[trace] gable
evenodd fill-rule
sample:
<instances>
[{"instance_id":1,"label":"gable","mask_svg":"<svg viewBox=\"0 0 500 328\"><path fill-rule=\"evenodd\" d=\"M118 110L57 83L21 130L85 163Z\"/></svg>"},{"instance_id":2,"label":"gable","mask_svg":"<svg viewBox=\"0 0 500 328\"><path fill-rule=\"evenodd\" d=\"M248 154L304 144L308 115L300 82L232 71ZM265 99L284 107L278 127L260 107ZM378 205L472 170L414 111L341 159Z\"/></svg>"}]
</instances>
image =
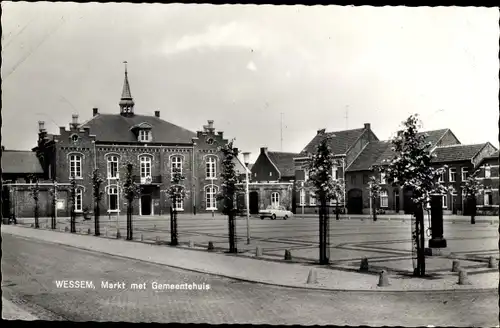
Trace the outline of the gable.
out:
<instances>
[{"instance_id":1,"label":"gable","mask_svg":"<svg viewBox=\"0 0 500 328\"><path fill-rule=\"evenodd\" d=\"M280 176L280 173L278 169L270 159L265 153L261 153L253 165L251 169L252 179L259 181L271 181L278 180Z\"/></svg>"},{"instance_id":2,"label":"gable","mask_svg":"<svg viewBox=\"0 0 500 328\"><path fill-rule=\"evenodd\" d=\"M341 154L345 154L361 136L365 131L365 129L355 129L353 130L347 130L335 132L324 133L318 133L307 145L300 154L302 155L306 155L310 153L316 153L316 148L321 142L325 137L330 137L328 144L332 151L336 155Z\"/></svg>"},{"instance_id":3,"label":"gable","mask_svg":"<svg viewBox=\"0 0 500 328\"><path fill-rule=\"evenodd\" d=\"M276 167L280 173L280 177L290 177L294 176L295 172L295 165L293 159L299 155L298 153L272 152L270 150L267 154L269 158Z\"/></svg>"}]
</instances>

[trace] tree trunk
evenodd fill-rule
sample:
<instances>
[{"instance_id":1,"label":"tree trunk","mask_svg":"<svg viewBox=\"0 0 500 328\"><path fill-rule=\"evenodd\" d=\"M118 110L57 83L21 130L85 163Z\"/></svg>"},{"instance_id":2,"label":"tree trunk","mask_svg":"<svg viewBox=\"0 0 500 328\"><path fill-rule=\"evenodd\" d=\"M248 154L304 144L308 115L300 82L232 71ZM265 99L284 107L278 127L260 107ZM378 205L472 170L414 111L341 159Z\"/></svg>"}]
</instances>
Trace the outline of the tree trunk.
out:
<instances>
[{"instance_id":1,"label":"tree trunk","mask_svg":"<svg viewBox=\"0 0 500 328\"><path fill-rule=\"evenodd\" d=\"M128 202L127 213L127 240L133 240L133 236L132 217L132 210L131 201Z\"/></svg>"},{"instance_id":2,"label":"tree trunk","mask_svg":"<svg viewBox=\"0 0 500 328\"><path fill-rule=\"evenodd\" d=\"M377 221L377 209L376 198L374 197L372 197L372 207L373 217L373 221Z\"/></svg>"},{"instance_id":3,"label":"tree trunk","mask_svg":"<svg viewBox=\"0 0 500 328\"><path fill-rule=\"evenodd\" d=\"M170 245L175 246L179 245L178 244L177 233L177 212L175 208L171 207L170 208L170 218L171 228L170 226L171 234L171 241ZM173 203L175 204L175 200Z\"/></svg>"},{"instance_id":4,"label":"tree trunk","mask_svg":"<svg viewBox=\"0 0 500 328\"><path fill-rule=\"evenodd\" d=\"M416 236L417 254L417 275L421 277L425 276L425 255L424 251L425 249L425 237L424 220L423 209L421 204L415 204L415 209L414 213L416 220L416 233L415 238Z\"/></svg>"},{"instance_id":5,"label":"tree trunk","mask_svg":"<svg viewBox=\"0 0 500 328\"><path fill-rule=\"evenodd\" d=\"M469 201L470 205L469 208L471 215L471 224L475 224L475 219L477 207L476 206L476 200L475 196L471 196Z\"/></svg>"},{"instance_id":6,"label":"tree trunk","mask_svg":"<svg viewBox=\"0 0 500 328\"><path fill-rule=\"evenodd\" d=\"M56 229L56 219L57 203L55 199L54 199L52 203L53 210L51 220L51 229Z\"/></svg>"},{"instance_id":7,"label":"tree trunk","mask_svg":"<svg viewBox=\"0 0 500 328\"><path fill-rule=\"evenodd\" d=\"M100 234L99 218L100 214L100 208L98 203L96 200L96 203L94 211L94 215L95 227L94 226L95 232L95 236L99 236Z\"/></svg>"},{"instance_id":8,"label":"tree trunk","mask_svg":"<svg viewBox=\"0 0 500 328\"><path fill-rule=\"evenodd\" d=\"M35 221L35 228L39 228L39 209L38 200L35 200L35 207L34 211Z\"/></svg>"},{"instance_id":9,"label":"tree trunk","mask_svg":"<svg viewBox=\"0 0 500 328\"><path fill-rule=\"evenodd\" d=\"M335 207L336 215L336 220L339 220L339 210L338 201L337 199Z\"/></svg>"},{"instance_id":10,"label":"tree trunk","mask_svg":"<svg viewBox=\"0 0 500 328\"><path fill-rule=\"evenodd\" d=\"M237 253L236 243L235 242L235 231L234 214L232 210L230 210L228 214L229 234L229 245L230 247L229 252L232 253Z\"/></svg>"},{"instance_id":11,"label":"tree trunk","mask_svg":"<svg viewBox=\"0 0 500 328\"><path fill-rule=\"evenodd\" d=\"M326 199L325 195L320 195L320 206L319 213L320 211L319 221L320 227L319 231L320 235L319 241L320 253L320 264L329 264L328 247L327 239L328 233L328 217L327 212Z\"/></svg>"}]
</instances>

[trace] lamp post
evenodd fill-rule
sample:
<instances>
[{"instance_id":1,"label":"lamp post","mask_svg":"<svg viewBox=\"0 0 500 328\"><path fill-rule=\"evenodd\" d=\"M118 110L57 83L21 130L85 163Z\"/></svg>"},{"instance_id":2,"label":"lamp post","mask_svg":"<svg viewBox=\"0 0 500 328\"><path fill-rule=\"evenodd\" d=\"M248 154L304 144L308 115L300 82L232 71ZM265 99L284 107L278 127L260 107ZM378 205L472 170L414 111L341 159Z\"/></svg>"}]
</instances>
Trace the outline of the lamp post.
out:
<instances>
[{"instance_id":1,"label":"lamp post","mask_svg":"<svg viewBox=\"0 0 500 328\"><path fill-rule=\"evenodd\" d=\"M250 244L250 235L249 216L250 216L249 211L249 174L248 169L250 152L245 152L243 153L244 159L246 178L246 212L247 234L247 244Z\"/></svg>"}]
</instances>

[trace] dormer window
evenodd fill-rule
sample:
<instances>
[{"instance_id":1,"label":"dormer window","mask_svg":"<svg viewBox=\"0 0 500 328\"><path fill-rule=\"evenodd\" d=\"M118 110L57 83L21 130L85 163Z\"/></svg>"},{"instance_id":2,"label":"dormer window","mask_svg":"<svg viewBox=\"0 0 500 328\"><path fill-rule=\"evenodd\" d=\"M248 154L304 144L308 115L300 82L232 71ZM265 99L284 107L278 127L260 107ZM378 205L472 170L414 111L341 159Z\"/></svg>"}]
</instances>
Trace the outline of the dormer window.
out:
<instances>
[{"instance_id":1,"label":"dormer window","mask_svg":"<svg viewBox=\"0 0 500 328\"><path fill-rule=\"evenodd\" d=\"M147 130L140 130L138 136L139 143L140 142L150 142L151 140L151 131Z\"/></svg>"}]
</instances>

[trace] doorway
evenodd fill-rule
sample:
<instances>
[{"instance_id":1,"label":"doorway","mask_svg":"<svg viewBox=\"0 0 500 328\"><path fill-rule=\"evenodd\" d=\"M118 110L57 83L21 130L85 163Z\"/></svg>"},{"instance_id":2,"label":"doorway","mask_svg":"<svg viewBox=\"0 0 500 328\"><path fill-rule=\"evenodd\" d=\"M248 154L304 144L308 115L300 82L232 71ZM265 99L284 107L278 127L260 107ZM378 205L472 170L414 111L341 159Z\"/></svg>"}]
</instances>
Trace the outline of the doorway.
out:
<instances>
[{"instance_id":1,"label":"doorway","mask_svg":"<svg viewBox=\"0 0 500 328\"><path fill-rule=\"evenodd\" d=\"M362 192L360 189L350 189L348 193L348 213L351 214L361 214L363 213L363 209Z\"/></svg>"},{"instance_id":2,"label":"doorway","mask_svg":"<svg viewBox=\"0 0 500 328\"><path fill-rule=\"evenodd\" d=\"M249 193L249 208L250 214L258 214L259 210L259 197L258 192L254 191L253 191Z\"/></svg>"},{"instance_id":3,"label":"doorway","mask_svg":"<svg viewBox=\"0 0 500 328\"><path fill-rule=\"evenodd\" d=\"M152 198L150 194L146 194L148 195L142 195L141 198L141 215L151 215L152 211Z\"/></svg>"}]
</instances>

